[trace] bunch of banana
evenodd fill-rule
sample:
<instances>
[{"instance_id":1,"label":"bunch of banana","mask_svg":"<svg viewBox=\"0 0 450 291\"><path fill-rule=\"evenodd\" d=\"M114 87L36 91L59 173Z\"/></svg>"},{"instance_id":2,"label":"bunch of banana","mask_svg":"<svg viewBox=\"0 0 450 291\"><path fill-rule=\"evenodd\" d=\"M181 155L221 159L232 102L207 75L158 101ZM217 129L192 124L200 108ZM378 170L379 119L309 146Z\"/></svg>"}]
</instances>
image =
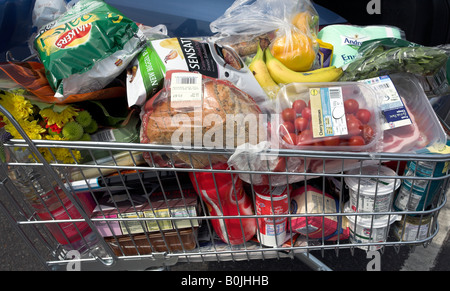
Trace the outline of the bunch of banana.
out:
<instances>
[{"instance_id":1,"label":"bunch of banana","mask_svg":"<svg viewBox=\"0 0 450 291\"><path fill-rule=\"evenodd\" d=\"M264 52L261 46L258 42L257 52L249 65L249 68L260 85L269 97L270 99L274 99L277 95L280 88L278 84L273 80L267 68L266 64L264 60Z\"/></svg>"},{"instance_id":2,"label":"bunch of banana","mask_svg":"<svg viewBox=\"0 0 450 291\"><path fill-rule=\"evenodd\" d=\"M270 49L261 47L261 45L258 45L258 49L256 54L249 65L249 68L260 85L271 99L275 98L280 88L280 84L286 84L298 82L300 83L317 82L333 82L338 80L343 73L342 68L337 68L333 66L318 69L305 72L297 72L288 68L271 54Z\"/></svg>"},{"instance_id":3,"label":"bunch of banana","mask_svg":"<svg viewBox=\"0 0 450 291\"><path fill-rule=\"evenodd\" d=\"M288 68L272 55L269 49L265 50L266 65L270 75L274 81L280 84L285 84L297 82L305 83L310 82L333 82L338 80L343 73L342 68L337 68L334 66L327 67L309 71L303 72L297 72L292 70Z\"/></svg>"}]
</instances>

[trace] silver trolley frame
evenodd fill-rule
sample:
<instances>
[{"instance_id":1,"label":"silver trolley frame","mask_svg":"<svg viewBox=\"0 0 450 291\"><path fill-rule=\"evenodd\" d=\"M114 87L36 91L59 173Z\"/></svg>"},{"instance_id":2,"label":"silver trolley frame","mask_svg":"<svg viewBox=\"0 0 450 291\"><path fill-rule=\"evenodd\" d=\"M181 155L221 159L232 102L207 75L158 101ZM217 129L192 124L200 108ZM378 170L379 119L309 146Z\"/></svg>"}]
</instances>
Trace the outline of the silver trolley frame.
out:
<instances>
[{"instance_id":1,"label":"silver trolley frame","mask_svg":"<svg viewBox=\"0 0 450 291\"><path fill-rule=\"evenodd\" d=\"M382 248L389 247L413 246L429 244L439 231L438 217L440 209L445 205L449 178L448 170L442 177L419 178L428 181L442 181L441 185L431 208L420 211L398 211L357 213L353 216L366 215L415 215L421 217L431 217L425 237L408 240L393 237L391 231L386 241L380 242L359 243L338 237L336 241L328 241L291 234L284 245L277 247L265 247L256 238L241 245L233 246L219 240L211 225L211 219L220 219L224 217L208 215L208 209L202 200L198 198L198 211L196 215L191 215L187 208L184 217L108 217L94 218L83 207L73 189L65 184L58 172L63 169L71 173L75 172L79 174L78 179L87 181L92 176L105 177L113 173L119 177L123 177L126 171L153 172L162 191L168 186L159 175L164 172L173 174L177 185L169 185L183 193L182 176L192 172L230 173L230 175L274 175L303 177L299 183L306 185L314 181L323 185L323 194L325 198L325 187L328 178L333 178L343 184L344 178L352 176L344 170L330 173L326 171L325 162L331 159L343 162L353 161L360 167L374 163L378 164L385 161L397 161L397 174L400 168L400 163L407 161L450 162L450 155L404 154L380 153L376 155L360 152L331 152L279 150L276 154L281 157L297 157L301 159L314 159L323 161L323 170L313 173L303 171L293 172L242 171L184 168L167 168L144 162L141 153L164 153L168 158L179 151L169 146L107 142L89 142L30 140L11 115L0 105L0 111L14 123L18 131L26 138L22 140L12 140L4 145L8 149L23 147L27 148L38 157L39 162L22 163L10 162L0 164L0 210L46 268L50 270L66 270L69 263L73 262L72 258L66 258L67 250L53 238L44 225L49 224L86 222L91 228L104 252L99 256L92 253L77 259L81 262L84 270L140 270L169 267L181 262L194 263L211 261L215 262L281 258L297 258L316 270L331 270L309 252L316 250L333 251L338 255L340 249L351 249L377 246ZM41 220L25 201L23 197L13 185L5 172L12 165L16 165L40 167L64 191L81 215L79 218L63 220ZM125 225L142 225L148 222L157 223L159 231L142 233L141 238L146 246L146 251L139 247L135 235L125 235L129 252L123 250L118 237L114 236L106 240L97 228L96 223L108 224L118 222ZM86 164L75 163L65 164L56 161L45 161L38 150L43 148L54 150L60 148L85 151L93 157L93 162ZM287 217L288 222L297 217L342 217L349 214L340 209L334 213L291 213L279 215L238 215L225 217L239 219L248 218L270 218ZM223 150L183 149L186 155L231 155L232 152ZM175 227L180 220L188 221L189 240L187 245L182 230ZM371 177L359 174L353 176L358 178L367 177L378 180L385 179L405 179L403 175L393 176L375 175ZM174 226L171 238L160 226L169 220ZM160 235L164 250L159 250L152 243L153 234ZM254 200L255 194L252 183L246 185L247 194ZM107 159L95 159L94 152L107 152ZM179 248L174 251L169 240L174 238ZM90 193L98 205L97 192L90 188ZM343 187L339 194L340 205L344 205ZM106 185L103 190L106 195L114 191ZM135 208L129 192L125 190L123 194L127 196ZM128 183L122 178L122 185L125 189ZM141 179L143 192L146 187ZM182 205L187 205L183 197Z\"/></svg>"}]
</instances>

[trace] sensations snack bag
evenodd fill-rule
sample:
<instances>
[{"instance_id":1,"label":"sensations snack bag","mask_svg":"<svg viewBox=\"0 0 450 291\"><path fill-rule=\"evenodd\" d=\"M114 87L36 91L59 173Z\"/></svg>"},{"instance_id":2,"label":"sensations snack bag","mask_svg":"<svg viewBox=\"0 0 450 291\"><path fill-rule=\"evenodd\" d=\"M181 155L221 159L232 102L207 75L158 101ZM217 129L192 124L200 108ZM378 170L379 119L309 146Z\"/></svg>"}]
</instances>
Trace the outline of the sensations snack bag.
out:
<instances>
[{"instance_id":1,"label":"sensations snack bag","mask_svg":"<svg viewBox=\"0 0 450 291\"><path fill-rule=\"evenodd\" d=\"M196 38L168 38L152 40L145 49L142 50L131 64L127 70L127 94L129 107L136 105L140 106L144 104L146 100L160 90L167 71L180 70L199 73L205 76L221 80L225 80L230 82L239 89L250 95L255 101L261 104L269 99L257 82L252 73L238 55L231 47L219 45L212 39L205 37L198 37Z\"/></svg>"},{"instance_id":2,"label":"sensations snack bag","mask_svg":"<svg viewBox=\"0 0 450 291\"><path fill-rule=\"evenodd\" d=\"M128 64L141 49L145 43L145 37L133 21L123 16L119 11L100 0L81 0L55 21L41 28L34 42L34 46L45 68L47 77L56 97L60 99L66 99L69 95L95 91L105 87L126 68Z\"/></svg>"}]
</instances>

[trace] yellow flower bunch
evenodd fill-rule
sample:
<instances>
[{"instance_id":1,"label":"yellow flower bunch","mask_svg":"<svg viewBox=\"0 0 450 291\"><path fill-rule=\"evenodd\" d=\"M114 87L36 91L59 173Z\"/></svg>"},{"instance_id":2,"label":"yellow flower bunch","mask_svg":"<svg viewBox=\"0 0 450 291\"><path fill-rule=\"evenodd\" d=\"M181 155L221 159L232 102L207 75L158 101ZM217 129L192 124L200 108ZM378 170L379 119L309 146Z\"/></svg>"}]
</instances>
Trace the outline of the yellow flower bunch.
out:
<instances>
[{"instance_id":1,"label":"yellow flower bunch","mask_svg":"<svg viewBox=\"0 0 450 291\"><path fill-rule=\"evenodd\" d=\"M33 113L33 106L24 96L10 92L5 91L3 94L0 94L0 104L18 120L28 119Z\"/></svg>"},{"instance_id":2,"label":"yellow flower bunch","mask_svg":"<svg viewBox=\"0 0 450 291\"><path fill-rule=\"evenodd\" d=\"M72 155L69 149L65 148L40 148L39 150L47 161L51 161L55 159L63 163L64 163L68 164L73 163L74 159L77 161L81 160L81 155L80 151L76 150L72 150ZM46 134L45 139L58 141L59 140L66 140L65 138L60 136L61 135L47 135Z\"/></svg>"},{"instance_id":3,"label":"yellow flower bunch","mask_svg":"<svg viewBox=\"0 0 450 291\"><path fill-rule=\"evenodd\" d=\"M41 139L54 140L68 140L58 135L50 135L45 127L44 119L47 120L47 124L55 124L59 126L69 121L78 115L77 109L72 106L67 106L60 112L54 112L52 108L48 107L39 111L39 115L34 109L34 105L21 94L5 91L0 91L0 104L13 116L31 140L37 140ZM81 159L80 151L76 150L71 150L64 148L52 148L50 154L50 150L45 148L39 148L40 151L47 161L58 161L66 163L72 163ZM5 130L9 132L14 139L23 139L23 138L12 123L4 115L0 113Z\"/></svg>"},{"instance_id":4,"label":"yellow flower bunch","mask_svg":"<svg viewBox=\"0 0 450 291\"><path fill-rule=\"evenodd\" d=\"M47 124L50 125L56 124L58 127L62 128L64 124L68 123L68 122L73 120L74 117L78 115L78 110L76 109L72 106L67 106L64 110L60 112L56 112L51 108L49 108L41 109L39 113L43 118L47 118Z\"/></svg>"},{"instance_id":5,"label":"yellow flower bunch","mask_svg":"<svg viewBox=\"0 0 450 291\"><path fill-rule=\"evenodd\" d=\"M27 134L31 139L42 139L41 135L46 131L39 125L37 120L33 120L32 116L34 111L33 106L30 102L21 95L6 91L0 94L0 103L16 120L22 128ZM23 138L9 120L2 113L1 115L5 124L5 128L14 138L19 139L23 139Z\"/></svg>"}]
</instances>

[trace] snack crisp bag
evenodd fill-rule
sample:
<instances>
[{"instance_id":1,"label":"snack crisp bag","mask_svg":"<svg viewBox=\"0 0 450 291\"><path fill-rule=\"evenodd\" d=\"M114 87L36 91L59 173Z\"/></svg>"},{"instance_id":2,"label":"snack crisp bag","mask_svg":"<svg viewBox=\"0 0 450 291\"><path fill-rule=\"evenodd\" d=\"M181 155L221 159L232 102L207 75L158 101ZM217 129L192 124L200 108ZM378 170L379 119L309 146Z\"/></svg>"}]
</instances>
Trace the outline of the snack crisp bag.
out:
<instances>
[{"instance_id":1,"label":"snack crisp bag","mask_svg":"<svg viewBox=\"0 0 450 291\"><path fill-rule=\"evenodd\" d=\"M55 92L55 98L64 99L70 95L90 92L102 89L121 73L142 48L145 43L145 37L133 21L123 16L119 11L100 0L81 0L56 20L46 25L40 29L34 42L34 46L46 70L46 75L52 88Z\"/></svg>"},{"instance_id":2,"label":"snack crisp bag","mask_svg":"<svg viewBox=\"0 0 450 291\"><path fill-rule=\"evenodd\" d=\"M257 103L263 103L268 100L267 96L257 82L252 73L237 54L231 47L220 45L206 37L199 37L195 38L163 38L150 41L147 45L130 64L127 70L127 94L129 108L135 105L142 106L148 98L152 96L160 90L165 77L166 72L173 70L182 70L199 73L212 78L229 81L239 89L250 95Z\"/></svg>"}]
</instances>

